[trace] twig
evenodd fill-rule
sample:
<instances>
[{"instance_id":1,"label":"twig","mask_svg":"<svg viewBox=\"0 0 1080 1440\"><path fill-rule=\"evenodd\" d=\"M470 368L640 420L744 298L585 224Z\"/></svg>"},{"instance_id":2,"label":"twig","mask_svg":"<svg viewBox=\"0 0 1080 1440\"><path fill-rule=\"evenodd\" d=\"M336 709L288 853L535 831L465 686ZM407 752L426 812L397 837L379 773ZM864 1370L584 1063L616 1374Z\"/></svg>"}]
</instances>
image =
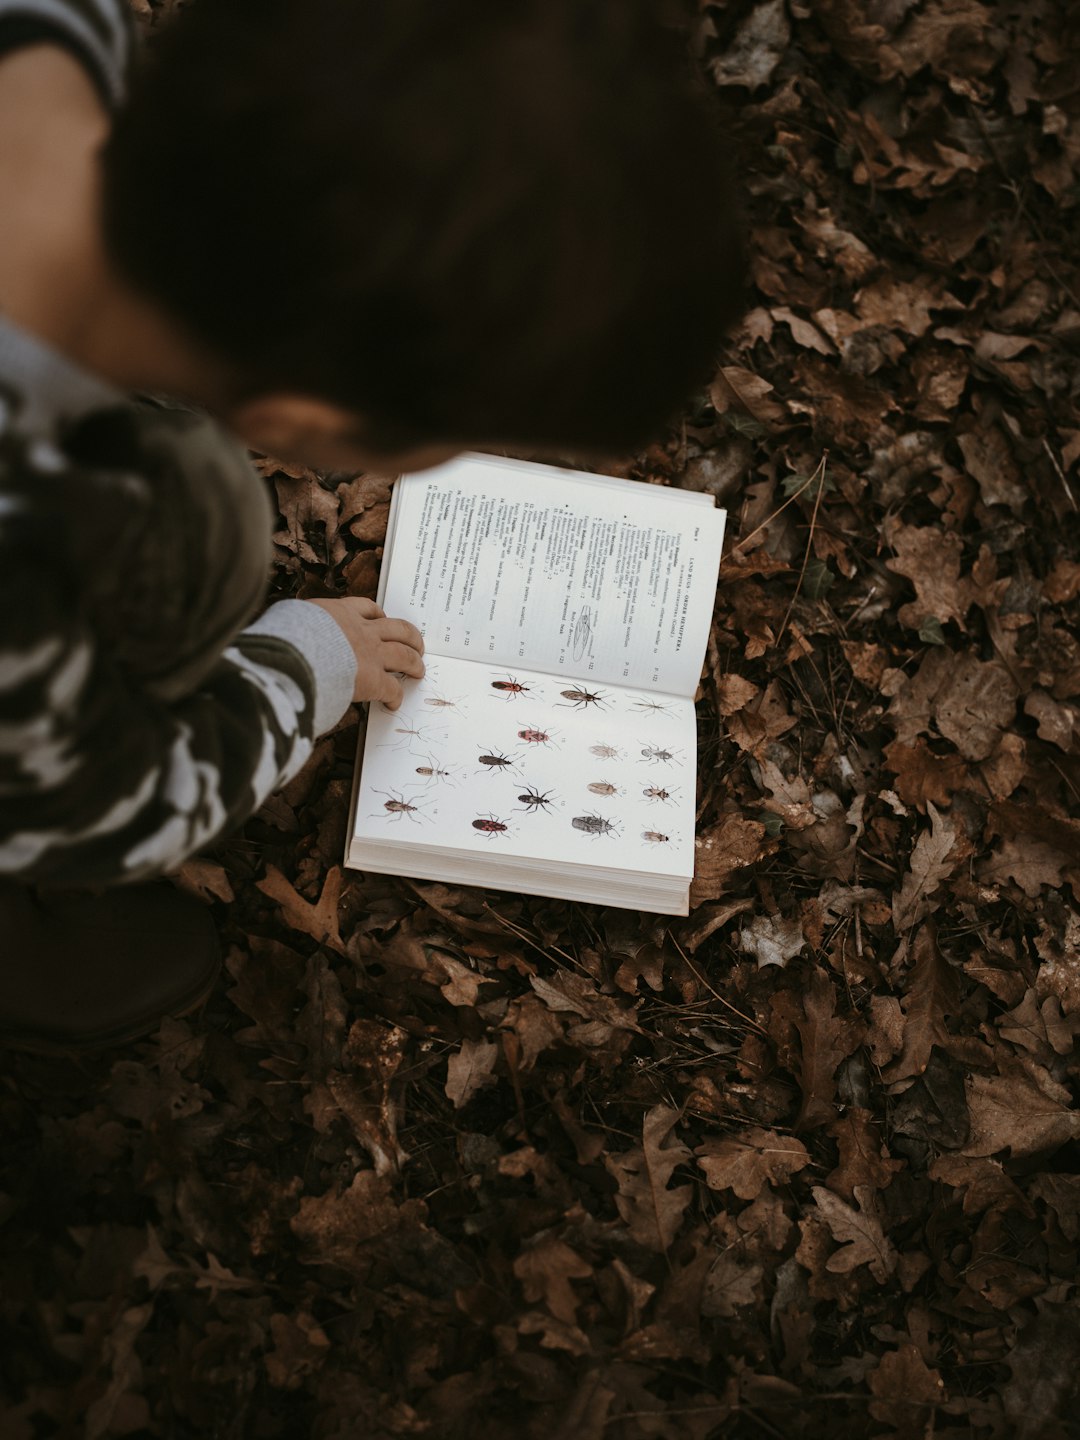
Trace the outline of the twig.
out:
<instances>
[{"instance_id":1,"label":"twig","mask_svg":"<svg viewBox=\"0 0 1080 1440\"><path fill-rule=\"evenodd\" d=\"M744 547L758 534L769 526L783 511L803 494L813 483L818 471L823 468L828 452L825 451L817 470L786 500L769 516L747 536L737 543L728 553L729 558Z\"/></svg>"},{"instance_id":2,"label":"twig","mask_svg":"<svg viewBox=\"0 0 1080 1440\"><path fill-rule=\"evenodd\" d=\"M778 646L783 636L794 606L800 593L811 552L814 530L825 486L825 473L828 451L824 451L819 465L807 483L812 484L815 478L819 479L818 489L815 499L806 549L796 587L774 643Z\"/></svg>"}]
</instances>

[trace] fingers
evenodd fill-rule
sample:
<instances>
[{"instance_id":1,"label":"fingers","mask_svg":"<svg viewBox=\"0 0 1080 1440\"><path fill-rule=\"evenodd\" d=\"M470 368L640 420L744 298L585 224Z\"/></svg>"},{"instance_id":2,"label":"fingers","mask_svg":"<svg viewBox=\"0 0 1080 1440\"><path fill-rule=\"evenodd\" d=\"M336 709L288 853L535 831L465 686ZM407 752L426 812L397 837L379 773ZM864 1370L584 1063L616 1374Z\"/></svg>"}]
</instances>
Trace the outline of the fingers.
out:
<instances>
[{"instance_id":1,"label":"fingers","mask_svg":"<svg viewBox=\"0 0 1080 1440\"><path fill-rule=\"evenodd\" d=\"M388 642L383 645L381 659L385 669L418 679L422 678L425 672L424 662L417 650L408 645L398 642Z\"/></svg>"},{"instance_id":2,"label":"fingers","mask_svg":"<svg viewBox=\"0 0 1080 1440\"><path fill-rule=\"evenodd\" d=\"M388 711L396 711L402 704L404 697L404 687L402 681L389 673L385 673L382 690L378 698Z\"/></svg>"},{"instance_id":3,"label":"fingers","mask_svg":"<svg viewBox=\"0 0 1080 1440\"><path fill-rule=\"evenodd\" d=\"M360 617L366 619L384 619L386 614L374 600L364 597L350 597L350 602L355 608Z\"/></svg>"},{"instance_id":4,"label":"fingers","mask_svg":"<svg viewBox=\"0 0 1080 1440\"><path fill-rule=\"evenodd\" d=\"M423 637L416 626L407 621L398 619L383 619L378 628L380 638L386 641L395 641L410 646L419 653L423 655L424 647Z\"/></svg>"}]
</instances>

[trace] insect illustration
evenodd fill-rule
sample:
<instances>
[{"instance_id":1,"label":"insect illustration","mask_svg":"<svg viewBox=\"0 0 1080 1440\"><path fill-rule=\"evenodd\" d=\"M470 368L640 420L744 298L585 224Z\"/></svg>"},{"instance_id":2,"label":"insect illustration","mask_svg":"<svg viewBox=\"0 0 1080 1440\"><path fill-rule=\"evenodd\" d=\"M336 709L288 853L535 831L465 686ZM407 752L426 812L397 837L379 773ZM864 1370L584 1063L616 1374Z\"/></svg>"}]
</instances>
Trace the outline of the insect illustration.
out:
<instances>
[{"instance_id":1,"label":"insect illustration","mask_svg":"<svg viewBox=\"0 0 1080 1440\"><path fill-rule=\"evenodd\" d=\"M452 709L457 711L460 703L460 696L458 700L452 700L436 696L429 696L424 698L423 703L427 706L438 709Z\"/></svg>"},{"instance_id":2,"label":"insect illustration","mask_svg":"<svg viewBox=\"0 0 1080 1440\"><path fill-rule=\"evenodd\" d=\"M411 747L414 740L423 744L429 744L426 727L413 725L406 718L406 723L395 726L392 733L400 738L381 743L380 749L390 747L399 750Z\"/></svg>"},{"instance_id":3,"label":"insect illustration","mask_svg":"<svg viewBox=\"0 0 1080 1440\"><path fill-rule=\"evenodd\" d=\"M653 802L666 803L675 798L677 791L657 786L648 786L643 789L642 793L645 798Z\"/></svg>"},{"instance_id":4,"label":"insect illustration","mask_svg":"<svg viewBox=\"0 0 1080 1440\"><path fill-rule=\"evenodd\" d=\"M598 758L606 760L619 760L624 758L623 752L616 747L605 744L597 744L589 747L591 754Z\"/></svg>"},{"instance_id":5,"label":"insect illustration","mask_svg":"<svg viewBox=\"0 0 1080 1440\"><path fill-rule=\"evenodd\" d=\"M601 796L609 797L618 795L622 793L619 787L610 782L597 781L588 784L587 788L590 793Z\"/></svg>"},{"instance_id":6,"label":"insect illustration","mask_svg":"<svg viewBox=\"0 0 1080 1440\"><path fill-rule=\"evenodd\" d=\"M595 814L590 814L572 818L573 828L593 836L618 834L617 823Z\"/></svg>"},{"instance_id":7,"label":"insect illustration","mask_svg":"<svg viewBox=\"0 0 1080 1440\"><path fill-rule=\"evenodd\" d=\"M651 843L669 843L670 837L657 831L650 830L642 831L642 839Z\"/></svg>"},{"instance_id":8,"label":"insect illustration","mask_svg":"<svg viewBox=\"0 0 1080 1440\"><path fill-rule=\"evenodd\" d=\"M671 707L669 704L647 700L643 700L639 699L634 702L632 708L640 712L651 713L662 713L666 714L670 713Z\"/></svg>"},{"instance_id":9,"label":"insect illustration","mask_svg":"<svg viewBox=\"0 0 1080 1440\"><path fill-rule=\"evenodd\" d=\"M560 694L564 700L568 702L569 708L586 709L591 705L606 707L609 703L606 697L600 692L591 692L580 687L561 691Z\"/></svg>"},{"instance_id":10,"label":"insect illustration","mask_svg":"<svg viewBox=\"0 0 1080 1440\"><path fill-rule=\"evenodd\" d=\"M682 764L677 758L678 752L651 745L644 745L641 750L641 757L644 762L655 764L668 764L673 763Z\"/></svg>"},{"instance_id":11,"label":"insect illustration","mask_svg":"<svg viewBox=\"0 0 1080 1440\"><path fill-rule=\"evenodd\" d=\"M429 785L443 781L453 784L453 771L440 766L434 758L429 756L426 760L425 764L415 767L415 773L425 779Z\"/></svg>"},{"instance_id":12,"label":"insect illustration","mask_svg":"<svg viewBox=\"0 0 1080 1440\"><path fill-rule=\"evenodd\" d=\"M504 695L508 701L515 699L520 695L531 693L531 687L519 682L514 676L508 676L504 679L496 680L491 682L491 687Z\"/></svg>"},{"instance_id":13,"label":"insect illustration","mask_svg":"<svg viewBox=\"0 0 1080 1440\"><path fill-rule=\"evenodd\" d=\"M549 732L536 727L528 727L517 731L518 738L527 743L549 746L554 744L555 737L554 732Z\"/></svg>"},{"instance_id":14,"label":"insect illustration","mask_svg":"<svg viewBox=\"0 0 1080 1440\"><path fill-rule=\"evenodd\" d=\"M510 827L508 823L500 820L493 815L476 817L471 823L473 828L485 834L489 840L508 832Z\"/></svg>"},{"instance_id":15,"label":"insect illustration","mask_svg":"<svg viewBox=\"0 0 1080 1440\"><path fill-rule=\"evenodd\" d=\"M485 767L489 773L497 773L503 770L512 770L516 768L517 757L509 757L493 752L481 754L478 758L479 764Z\"/></svg>"},{"instance_id":16,"label":"insect illustration","mask_svg":"<svg viewBox=\"0 0 1080 1440\"><path fill-rule=\"evenodd\" d=\"M550 810L553 792L549 791L541 793L534 790L528 790L517 797L526 813L532 813L538 810Z\"/></svg>"},{"instance_id":17,"label":"insect illustration","mask_svg":"<svg viewBox=\"0 0 1080 1440\"><path fill-rule=\"evenodd\" d=\"M421 813L420 807L408 800L399 792L392 792L375 791L374 794L383 795L387 797L383 802L383 810L394 820L399 822L404 816L414 823L419 823L416 817Z\"/></svg>"}]
</instances>

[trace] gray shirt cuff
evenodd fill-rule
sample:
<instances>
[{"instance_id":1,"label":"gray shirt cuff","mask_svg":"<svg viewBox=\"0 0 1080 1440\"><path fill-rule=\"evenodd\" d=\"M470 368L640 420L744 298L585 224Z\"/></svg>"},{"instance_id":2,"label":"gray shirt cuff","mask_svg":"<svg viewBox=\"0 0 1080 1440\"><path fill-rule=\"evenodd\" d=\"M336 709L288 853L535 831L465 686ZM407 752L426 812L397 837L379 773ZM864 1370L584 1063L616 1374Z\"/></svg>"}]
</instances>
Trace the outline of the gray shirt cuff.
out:
<instances>
[{"instance_id":1,"label":"gray shirt cuff","mask_svg":"<svg viewBox=\"0 0 1080 1440\"><path fill-rule=\"evenodd\" d=\"M355 655L344 633L330 614L319 606L301 600L287 599L275 603L243 633L275 636L292 645L303 657L312 670L315 684L313 728L315 736L322 735L338 722L352 701L357 669Z\"/></svg>"}]
</instances>

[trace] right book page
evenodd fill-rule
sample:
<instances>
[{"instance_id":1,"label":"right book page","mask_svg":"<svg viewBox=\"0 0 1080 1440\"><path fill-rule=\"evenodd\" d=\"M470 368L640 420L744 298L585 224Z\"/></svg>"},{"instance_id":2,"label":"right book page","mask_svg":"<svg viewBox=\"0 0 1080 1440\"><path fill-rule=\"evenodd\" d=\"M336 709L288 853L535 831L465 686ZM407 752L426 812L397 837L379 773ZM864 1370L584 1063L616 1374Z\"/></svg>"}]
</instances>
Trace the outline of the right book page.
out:
<instances>
[{"instance_id":1,"label":"right book page","mask_svg":"<svg viewBox=\"0 0 1080 1440\"><path fill-rule=\"evenodd\" d=\"M463 457L435 470L402 478L395 493L391 555L381 601L388 614L409 618L423 630L429 653L683 696L694 695L714 604L725 516L701 497L659 487L488 457Z\"/></svg>"},{"instance_id":2,"label":"right book page","mask_svg":"<svg viewBox=\"0 0 1080 1440\"><path fill-rule=\"evenodd\" d=\"M392 847L413 846L523 859L548 866L589 866L688 878L693 872L695 719L691 699L559 678L521 668L511 672L446 657L432 659L422 680L407 680L405 700L398 712L371 705L352 836L375 845L386 855Z\"/></svg>"}]
</instances>

